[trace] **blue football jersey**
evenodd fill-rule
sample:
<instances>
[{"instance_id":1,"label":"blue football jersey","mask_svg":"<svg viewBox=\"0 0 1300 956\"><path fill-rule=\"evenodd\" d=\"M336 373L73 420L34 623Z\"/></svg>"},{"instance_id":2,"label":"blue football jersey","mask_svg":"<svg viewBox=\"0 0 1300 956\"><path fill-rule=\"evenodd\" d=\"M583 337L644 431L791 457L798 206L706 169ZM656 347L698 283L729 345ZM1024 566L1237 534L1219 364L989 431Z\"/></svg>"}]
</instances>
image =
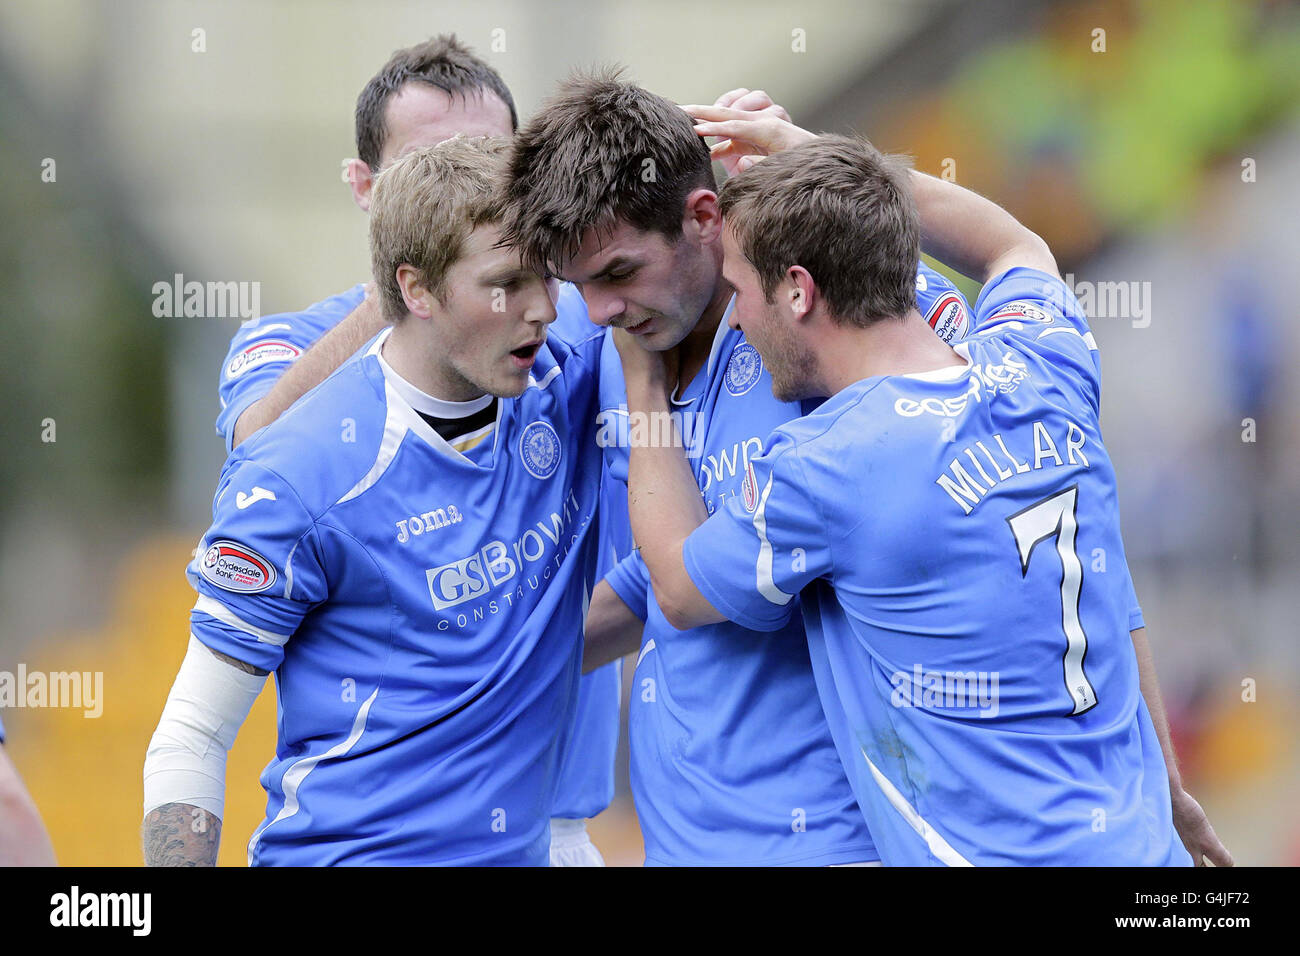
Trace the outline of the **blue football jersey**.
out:
<instances>
[{"instance_id":1,"label":"blue football jersey","mask_svg":"<svg viewBox=\"0 0 1300 956\"><path fill-rule=\"evenodd\" d=\"M1060 279L1020 267L990 281L977 304L975 334L954 348L969 364L922 374L867 377L827 400L816 411L777 430L754 468L754 497L733 501L691 535L683 553L692 580L721 613L754 629L785 627L799 594L817 685L839 751L885 864L1181 865L1191 862L1173 827L1165 762L1141 692L1130 632L1133 595L1120 534L1115 478L1099 429L1100 377L1095 343L1076 299Z\"/></svg>"},{"instance_id":2,"label":"blue football jersey","mask_svg":"<svg viewBox=\"0 0 1300 956\"><path fill-rule=\"evenodd\" d=\"M793 615L777 634L762 634L728 621L681 633L670 626L657 605L640 552L634 552L605 578L646 625L633 678L629 722L631 780L649 865L816 865L875 860L878 856L836 751L817 696L801 619ZM751 462L762 452L764 438L776 427L800 415L800 405L778 401L771 393L771 379L757 352L723 317L704 370L673 400L675 419L707 508L711 512L753 493ZM626 484L629 442L654 440L655 423L628 419L620 362L610 339L602 366L600 444L605 447L612 475ZM944 315L942 326L953 336L970 327L963 298L942 276L922 264L918 277L918 306L924 315Z\"/></svg>"},{"instance_id":3,"label":"blue football jersey","mask_svg":"<svg viewBox=\"0 0 1300 956\"><path fill-rule=\"evenodd\" d=\"M540 349L529 385L519 398L501 399L494 436L466 456L452 449L401 396L405 387L379 353L388 332L234 453L223 470L211 526L188 573L199 595L190 624L202 643L275 674L280 704L276 754L261 777L268 794L267 816L250 841L249 864L546 864L563 729L571 720L578 689L582 626L594 571L595 520L602 462L593 434L600 335L572 347L550 340Z\"/></svg>"},{"instance_id":4,"label":"blue football jersey","mask_svg":"<svg viewBox=\"0 0 1300 956\"><path fill-rule=\"evenodd\" d=\"M364 284L359 285L315 304L298 313L284 313L264 317L241 328L234 337L220 375L219 394L222 410L216 422L217 432L225 437L227 452L231 449L235 422L252 403L265 396L291 363L358 306L364 298ZM619 730L620 664L614 663L581 678L579 702L573 727L565 733L561 776L554 816L577 818L597 815L612 801L614 786L614 766ZM560 284L556 319L548 328L548 338L558 338L570 346L597 331L587 318L585 305L573 285ZM626 528L626 500L615 495L611 507L623 514L622 526ZM601 526L612 529L620 527L616 519ZM630 542L617 553L624 554L630 549ZM630 540L630 531L622 534Z\"/></svg>"},{"instance_id":5,"label":"blue football jersey","mask_svg":"<svg viewBox=\"0 0 1300 956\"><path fill-rule=\"evenodd\" d=\"M561 740L560 779L553 816L575 819L597 816L609 805L614 796L614 768L620 729L621 661L616 661L582 676L573 725ZM599 579L632 547L626 488L610 481L607 468L602 467L601 493L597 519L598 558L596 572ZM588 319L585 303L574 285L561 282L557 300L557 318L548 328L548 338L570 343L580 342L600 332Z\"/></svg>"},{"instance_id":6,"label":"blue football jersey","mask_svg":"<svg viewBox=\"0 0 1300 956\"><path fill-rule=\"evenodd\" d=\"M216 421L216 433L224 437L227 451L231 451L235 422L251 404L266 395L291 363L358 306L364 300L364 284L359 285L316 303L298 313L283 313L265 316L242 325L233 338L230 349L222 365L218 389L221 410Z\"/></svg>"}]
</instances>

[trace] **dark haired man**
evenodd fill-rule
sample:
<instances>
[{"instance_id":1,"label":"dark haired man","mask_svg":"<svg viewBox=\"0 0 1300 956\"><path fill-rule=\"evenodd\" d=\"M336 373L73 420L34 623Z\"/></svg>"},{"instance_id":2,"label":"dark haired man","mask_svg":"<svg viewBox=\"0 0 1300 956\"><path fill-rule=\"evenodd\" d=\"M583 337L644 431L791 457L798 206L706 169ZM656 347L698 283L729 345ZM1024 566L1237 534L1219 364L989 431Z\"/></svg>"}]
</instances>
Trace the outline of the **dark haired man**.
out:
<instances>
[{"instance_id":1,"label":"dark haired man","mask_svg":"<svg viewBox=\"0 0 1300 956\"><path fill-rule=\"evenodd\" d=\"M772 399L767 371L752 347L726 325L733 292L721 274L720 219L709 151L679 107L606 71L570 78L517 135L511 165L509 234L532 259L580 288L593 323L627 330L650 349L673 350L680 364L670 407L680 422L689 422L694 489L710 511L751 488L750 463L770 430L799 414L799 406ZM680 635L668 622L662 596L650 589L643 560L633 552L595 588L587 625L587 660L592 666L637 648L625 641L639 619L645 622L634 679L630 719L631 777L649 865L816 865L871 862L877 857L820 711L800 620L772 637L724 621ZM602 367L600 435L614 477L627 481L627 445L650 439L655 424L628 418L617 355L608 342ZM965 317L960 295L936 273L918 267L914 256L910 273L928 307L947 302L954 330ZM719 103L784 115L761 91L734 90Z\"/></svg>"},{"instance_id":2,"label":"dark haired man","mask_svg":"<svg viewBox=\"0 0 1300 956\"><path fill-rule=\"evenodd\" d=\"M754 495L709 515L695 500L691 469L673 450L633 448L630 485L632 519L655 588L677 627L700 627L727 617L760 631L781 628L801 604L818 688L840 754L885 863L908 865L1032 864L1185 865L1190 862L1174 824L1175 813L1194 826L1187 847L1230 863L1196 803L1184 793L1148 710L1150 660L1133 629L1133 595L1119 534L1113 471L1100 438L1097 349L1083 315L1044 243L997 206L959 187L915 174L862 141L796 132L785 137L755 135L755 143L797 145L735 178L723 190L725 273L737 292L731 320L771 367L773 390L785 399L830 399L775 431L753 463ZM912 301L906 272L921 244L939 258L984 281L973 336L952 347L931 335ZM667 407L672 375L660 358L619 334L631 410L647 414ZM746 120L702 107L700 133L744 137ZM1101 547L1110 557L1110 573L1087 573L1079 557Z\"/></svg>"}]
</instances>

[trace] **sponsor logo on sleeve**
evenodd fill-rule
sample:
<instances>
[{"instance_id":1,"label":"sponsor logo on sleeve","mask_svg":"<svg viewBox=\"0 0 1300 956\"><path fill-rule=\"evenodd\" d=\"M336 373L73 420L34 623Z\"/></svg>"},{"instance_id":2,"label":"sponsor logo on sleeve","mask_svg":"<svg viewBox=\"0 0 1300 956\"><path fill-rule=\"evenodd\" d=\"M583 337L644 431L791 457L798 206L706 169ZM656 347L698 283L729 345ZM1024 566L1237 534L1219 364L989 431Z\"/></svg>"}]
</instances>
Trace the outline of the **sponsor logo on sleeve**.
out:
<instances>
[{"instance_id":1,"label":"sponsor logo on sleeve","mask_svg":"<svg viewBox=\"0 0 1300 956\"><path fill-rule=\"evenodd\" d=\"M926 316L926 320L944 342L949 343L959 341L964 338L969 330L969 317L960 296L955 293L946 293L936 301Z\"/></svg>"},{"instance_id":2,"label":"sponsor logo on sleeve","mask_svg":"<svg viewBox=\"0 0 1300 956\"><path fill-rule=\"evenodd\" d=\"M272 362L293 361L301 354L301 350L290 343L280 340L267 340L250 345L233 357L226 367L227 378L236 378L252 369Z\"/></svg>"},{"instance_id":3,"label":"sponsor logo on sleeve","mask_svg":"<svg viewBox=\"0 0 1300 956\"><path fill-rule=\"evenodd\" d=\"M999 309L990 317L990 321L1003 318L1018 319L1027 319L1046 323L1053 322L1053 316L1042 308L1030 302L1018 300L1006 304Z\"/></svg>"},{"instance_id":4,"label":"sponsor logo on sleeve","mask_svg":"<svg viewBox=\"0 0 1300 956\"><path fill-rule=\"evenodd\" d=\"M221 540L212 544L199 563L199 570L202 576L217 587L237 593L257 593L267 590L276 582L277 574L272 564L253 550L228 540Z\"/></svg>"},{"instance_id":5,"label":"sponsor logo on sleeve","mask_svg":"<svg viewBox=\"0 0 1300 956\"><path fill-rule=\"evenodd\" d=\"M236 506L239 510L243 510L260 501L264 500L273 501L277 500L275 493L256 485L249 494L242 491L238 492L236 496Z\"/></svg>"},{"instance_id":6,"label":"sponsor logo on sleeve","mask_svg":"<svg viewBox=\"0 0 1300 956\"><path fill-rule=\"evenodd\" d=\"M559 465L561 457L561 445L557 434L551 425L543 421L534 421L524 428L519 443L520 458L528 472L538 479L545 479L554 474Z\"/></svg>"},{"instance_id":7,"label":"sponsor logo on sleeve","mask_svg":"<svg viewBox=\"0 0 1300 956\"><path fill-rule=\"evenodd\" d=\"M757 382L761 376L762 368L761 357L755 347L747 343L742 343L732 352L724 377L724 383L729 393L734 396L740 396L748 392Z\"/></svg>"}]
</instances>

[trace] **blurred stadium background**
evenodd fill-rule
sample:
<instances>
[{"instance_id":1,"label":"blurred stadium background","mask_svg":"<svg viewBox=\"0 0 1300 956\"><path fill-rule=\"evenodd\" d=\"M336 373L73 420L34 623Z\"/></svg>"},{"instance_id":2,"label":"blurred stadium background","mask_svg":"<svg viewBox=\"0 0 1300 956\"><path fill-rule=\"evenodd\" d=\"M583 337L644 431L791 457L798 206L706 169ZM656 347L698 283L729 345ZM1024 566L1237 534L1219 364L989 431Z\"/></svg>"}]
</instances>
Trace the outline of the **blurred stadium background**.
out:
<instances>
[{"instance_id":1,"label":"blurred stadium background","mask_svg":"<svg viewBox=\"0 0 1300 956\"><path fill-rule=\"evenodd\" d=\"M0 391L0 670L103 672L103 715L89 719L78 709L5 709L8 748L42 811L63 864L138 864L142 757L186 645L191 593L182 571L206 523L224 449L214 433L217 370L238 319L154 317L152 284L173 278L260 283L262 313L300 308L367 277L365 223L342 180L342 162L354 154L352 115L357 92L393 49L452 30L501 71L526 117L571 66L620 61L640 84L682 102L707 102L733 86L764 87L810 129L856 130L1000 201L1050 241L1065 271L1096 294L1093 325L1105 359L1105 427L1120 479L1126 542L1190 789L1241 864L1300 864L1297 591L1300 580L1300 402L1296 382L1300 288L1300 12L1293 3L1190 0L683 2L411 2L3 0L0 8L0 323L7 359ZM229 762L222 864L243 865L243 847L265 806L257 777L274 744L274 690L265 691ZM621 753L617 802L591 826L610 864L639 864L642 854Z\"/></svg>"}]
</instances>

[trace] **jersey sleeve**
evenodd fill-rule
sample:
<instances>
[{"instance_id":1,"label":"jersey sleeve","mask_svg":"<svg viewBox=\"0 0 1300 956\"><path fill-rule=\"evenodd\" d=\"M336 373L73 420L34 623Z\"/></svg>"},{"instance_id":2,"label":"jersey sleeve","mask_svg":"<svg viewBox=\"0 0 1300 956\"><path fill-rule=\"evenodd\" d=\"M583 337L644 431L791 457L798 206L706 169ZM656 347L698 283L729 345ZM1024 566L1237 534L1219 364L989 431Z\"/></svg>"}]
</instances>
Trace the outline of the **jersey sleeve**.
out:
<instances>
[{"instance_id":1,"label":"jersey sleeve","mask_svg":"<svg viewBox=\"0 0 1300 956\"><path fill-rule=\"evenodd\" d=\"M607 332L603 339L600 360L600 391L598 420L598 443L602 449L608 474L616 481L623 483L625 492L629 468L629 450L627 441L628 419L626 400L626 390L622 373L621 361L611 335Z\"/></svg>"},{"instance_id":2,"label":"jersey sleeve","mask_svg":"<svg viewBox=\"0 0 1300 956\"><path fill-rule=\"evenodd\" d=\"M216 421L216 433L224 438L227 451L232 450L234 424L248 407L266 395L290 365L325 333L359 305L364 298L364 285L357 285L348 291L321 301L298 313L284 313L264 317L237 330L220 371L218 391L221 408Z\"/></svg>"},{"instance_id":3,"label":"jersey sleeve","mask_svg":"<svg viewBox=\"0 0 1300 956\"><path fill-rule=\"evenodd\" d=\"M1144 627L1144 616L1137 597L1131 574L1126 562L1125 567L1127 590L1127 599L1129 610L1129 628L1130 632Z\"/></svg>"},{"instance_id":4,"label":"jersey sleeve","mask_svg":"<svg viewBox=\"0 0 1300 956\"><path fill-rule=\"evenodd\" d=\"M941 339L951 345L965 338L973 329L972 312L966 299L951 281L924 262L919 262L916 280L916 297L918 311Z\"/></svg>"},{"instance_id":5,"label":"jersey sleeve","mask_svg":"<svg viewBox=\"0 0 1300 956\"><path fill-rule=\"evenodd\" d=\"M214 518L187 572L198 598L191 614L192 634L210 648L267 671L275 670L283 659L285 645L308 612L327 598L327 584L313 518L287 483L274 472L250 460L233 462L223 477L214 506Z\"/></svg>"},{"instance_id":6,"label":"jersey sleeve","mask_svg":"<svg viewBox=\"0 0 1300 956\"><path fill-rule=\"evenodd\" d=\"M832 571L827 525L799 457L799 448L790 437L778 429L767 452L752 461L744 494L733 496L686 540L683 549L685 567L694 584L716 609L731 620L753 630L770 631L783 627L797 607L796 596L807 583Z\"/></svg>"},{"instance_id":7,"label":"jersey sleeve","mask_svg":"<svg viewBox=\"0 0 1300 956\"><path fill-rule=\"evenodd\" d=\"M635 550L613 566L605 577L606 581L620 598L643 623L647 620L650 585L649 573L639 550Z\"/></svg>"},{"instance_id":8,"label":"jersey sleeve","mask_svg":"<svg viewBox=\"0 0 1300 956\"><path fill-rule=\"evenodd\" d=\"M976 330L978 334L1001 334L1022 348L1037 355L1063 374L1074 380L1099 414L1100 400L1100 362L1096 343L1083 310L1070 287L1058 277L1024 267L1015 267L987 282L976 303Z\"/></svg>"}]
</instances>

